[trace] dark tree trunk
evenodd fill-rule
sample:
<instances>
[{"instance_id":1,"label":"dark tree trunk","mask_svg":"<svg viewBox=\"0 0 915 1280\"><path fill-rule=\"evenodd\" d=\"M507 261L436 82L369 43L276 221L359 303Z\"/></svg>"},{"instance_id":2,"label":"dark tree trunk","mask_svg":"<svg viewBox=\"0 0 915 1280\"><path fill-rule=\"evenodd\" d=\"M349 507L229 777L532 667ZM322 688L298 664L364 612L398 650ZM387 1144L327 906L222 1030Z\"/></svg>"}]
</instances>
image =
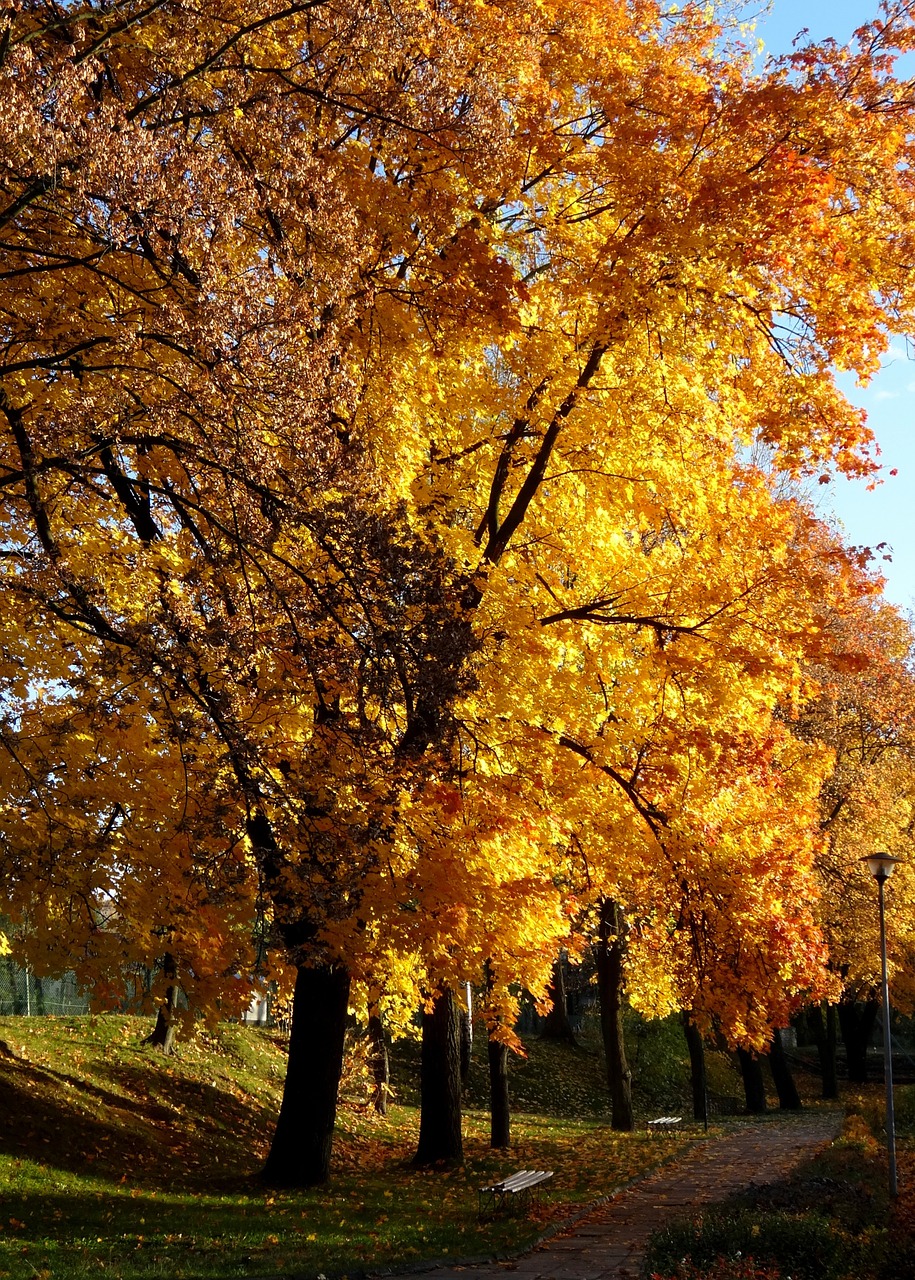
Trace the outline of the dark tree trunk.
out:
<instances>
[{"instance_id":1,"label":"dark tree trunk","mask_svg":"<svg viewBox=\"0 0 915 1280\"><path fill-rule=\"evenodd\" d=\"M596 956L601 1028L611 1103L611 1126L614 1130L631 1131L634 1127L631 1087L631 1071L627 1064L622 1016L625 951L625 927L624 914L618 903L608 898L602 898L600 904L597 954Z\"/></svg>"},{"instance_id":2,"label":"dark tree trunk","mask_svg":"<svg viewBox=\"0 0 915 1280\"><path fill-rule=\"evenodd\" d=\"M491 1148L507 1148L510 1144L510 1107L508 1085L508 1050L506 1046L490 1039L488 1043L488 1054L491 1104Z\"/></svg>"},{"instance_id":3,"label":"dark tree trunk","mask_svg":"<svg viewBox=\"0 0 915 1280\"><path fill-rule=\"evenodd\" d=\"M737 1050L737 1054L744 1086L746 1106L746 1112L753 1114L761 1114L767 1111L767 1102L761 1061L757 1055L741 1048Z\"/></svg>"},{"instance_id":4,"label":"dark tree trunk","mask_svg":"<svg viewBox=\"0 0 915 1280\"><path fill-rule=\"evenodd\" d=\"M390 1065L387 1041L377 1004L373 1004L369 1006L368 1026L370 1071L374 1082L373 1104L377 1114L387 1117L390 1091Z\"/></svg>"},{"instance_id":5,"label":"dark tree trunk","mask_svg":"<svg viewBox=\"0 0 915 1280\"><path fill-rule=\"evenodd\" d=\"M165 1001L158 1009L156 1021L153 1031L141 1042L159 1049L165 1055L173 1055L176 1049L177 1027L176 1013L178 996L177 971L173 957L167 953L163 962L163 970L170 983L167 989Z\"/></svg>"},{"instance_id":6,"label":"dark tree trunk","mask_svg":"<svg viewBox=\"0 0 915 1280\"><path fill-rule=\"evenodd\" d=\"M702 1034L692 1020L688 1011L683 1011L682 1019L690 1060L693 1118L708 1125L708 1098L706 1064Z\"/></svg>"},{"instance_id":7,"label":"dark tree trunk","mask_svg":"<svg viewBox=\"0 0 915 1280\"><path fill-rule=\"evenodd\" d=\"M420 1134L414 1164L419 1166L460 1164L463 1159L461 1123L460 1051L459 1011L451 990L446 988L435 1001L431 1013L423 1013L422 1022Z\"/></svg>"},{"instance_id":8,"label":"dark tree trunk","mask_svg":"<svg viewBox=\"0 0 915 1280\"><path fill-rule=\"evenodd\" d=\"M867 1051L871 1038L878 1010L878 1003L874 998L864 1002L844 1001L838 1006L838 1017L842 1037L846 1050L849 1080L853 1083L867 1083L868 1079Z\"/></svg>"},{"instance_id":9,"label":"dark tree trunk","mask_svg":"<svg viewBox=\"0 0 915 1280\"><path fill-rule=\"evenodd\" d=\"M835 1004L827 1003L825 1020L821 1004L810 1006L807 1010L807 1024L817 1049L820 1067L822 1096L825 1099L836 1099L839 1095L836 1054L837 1044L837 1010Z\"/></svg>"},{"instance_id":10,"label":"dark tree trunk","mask_svg":"<svg viewBox=\"0 0 915 1280\"><path fill-rule=\"evenodd\" d=\"M802 1104L784 1049L780 1029L774 1028L770 1049L770 1066L781 1110L802 1110Z\"/></svg>"},{"instance_id":11,"label":"dark tree trunk","mask_svg":"<svg viewBox=\"0 0 915 1280\"><path fill-rule=\"evenodd\" d=\"M549 992L552 1007L545 1020L540 1035L545 1038L562 1040L577 1046L577 1042L568 1017L563 970L561 957L554 962Z\"/></svg>"},{"instance_id":12,"label":"dark tree trunk","mask_svg":"<svg viewBox=\"0 0 915 1280\"><path fill-rule=\"evenodd\" d=\"M838 1098L839 1094L837 1067L838 1017L838 1006L830 1002L826 1006L826 1065L822 1068L823 1074L824 1090L828 1087L831 1092L824 1092L824 1097Z\"/></svg>"},{"instance_id":13,"label":"dark tree trunk","mask_svg":"<svg viewBox=\"0 0 915 1280\"><path fill-rule=\"evenodd\" d=\"M342 1070L350 978L345 968L322 965L311 968L298 968L294 992L288 1064L280 1113L263 1176L268 1184L280 1187L303 1187L323 1183L328 1179L339 1082Z\"/></svg>"}]
</instances>

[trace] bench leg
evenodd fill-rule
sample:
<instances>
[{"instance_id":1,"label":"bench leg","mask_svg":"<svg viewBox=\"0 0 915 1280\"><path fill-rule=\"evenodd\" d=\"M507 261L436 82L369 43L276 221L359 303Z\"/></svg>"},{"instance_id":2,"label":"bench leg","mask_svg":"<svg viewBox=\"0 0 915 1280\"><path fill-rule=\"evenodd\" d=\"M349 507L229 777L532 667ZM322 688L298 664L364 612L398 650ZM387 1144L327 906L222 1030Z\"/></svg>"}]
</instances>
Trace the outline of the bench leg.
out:
<instances>
[{"instance_id":1,"label":"bench leg","mask_svg":"<svg viewBox=\"0 0 915 1280\"><path fill-rule=\"evenodd\" d=\"M495 1217L505 1205L506 1199L506 1193L499 1191L481 1190L479 1194L479 1215L480 1219Z\"/></svg>"}]
</instances>

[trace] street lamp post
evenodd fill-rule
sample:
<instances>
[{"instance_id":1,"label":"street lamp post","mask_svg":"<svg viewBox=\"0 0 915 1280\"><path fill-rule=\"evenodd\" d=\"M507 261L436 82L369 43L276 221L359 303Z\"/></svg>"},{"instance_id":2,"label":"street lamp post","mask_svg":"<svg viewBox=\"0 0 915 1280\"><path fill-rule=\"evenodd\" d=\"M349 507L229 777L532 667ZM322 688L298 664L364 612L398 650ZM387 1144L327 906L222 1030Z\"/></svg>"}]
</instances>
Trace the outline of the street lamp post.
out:
<instances>
[{"instance_id":1,"label":"street lamp post","mask_svg":"<svg viewBox=\"0 0 915 1280\"><path fill-rule=\"evenodd\" d=\"M886 1121L889 1169L889 1191L891 1197L896 1197L898 1188L897 1182L891 1036L886 934L885 919L885 883L901 860L885 853L876 853L863 859L878 886L882 974L884 1036L884 1058L886 1101Z\"/></svg>"}]
</instances>

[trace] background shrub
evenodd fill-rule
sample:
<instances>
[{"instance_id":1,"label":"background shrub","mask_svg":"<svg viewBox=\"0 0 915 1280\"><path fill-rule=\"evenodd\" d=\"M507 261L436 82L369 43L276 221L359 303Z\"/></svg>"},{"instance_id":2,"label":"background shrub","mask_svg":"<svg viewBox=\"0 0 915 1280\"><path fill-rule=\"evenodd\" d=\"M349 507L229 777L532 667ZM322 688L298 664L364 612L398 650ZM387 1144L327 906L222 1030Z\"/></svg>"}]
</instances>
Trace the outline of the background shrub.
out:
<instances>
[{"instance_id":1,"label":"background shrub","mask_svg":"<svg viewBox=\"0 0 915 1280\"><path fill-rule=\"evenodd\" d=\"M645 1274L676 1280L690 1280L701 1276L703 1280L743 1280L746 1274L753 1280L760 1274L767 1280L782 1273L794 1280L834 1280L861 1273L862 1250L872 1250L874 1241L852 1236L833 1223L814 1213L796 1214L720 1208L706 1213L696 1219L674 1221L652 1236L646 1255Z\"/></svg>"}]
</instances>

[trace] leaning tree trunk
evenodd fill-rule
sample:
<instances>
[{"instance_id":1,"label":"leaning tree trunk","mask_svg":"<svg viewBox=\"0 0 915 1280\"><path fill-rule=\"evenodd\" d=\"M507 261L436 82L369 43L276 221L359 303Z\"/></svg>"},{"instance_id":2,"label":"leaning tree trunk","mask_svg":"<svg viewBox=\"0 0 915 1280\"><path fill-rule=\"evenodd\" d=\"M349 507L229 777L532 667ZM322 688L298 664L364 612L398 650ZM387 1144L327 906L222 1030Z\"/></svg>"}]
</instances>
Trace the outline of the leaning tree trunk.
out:
<instances>
[{"instance_id":1,"label":"leaning tree trunk","mask_svg":"<svg viewBox=\"0 0 915 1280\"><path fill-rule=\"evenodd\" d=\"M693 1021L688 1011L683 1011L682 1019L690 1060L693 1118L708 1125L708 1097L706 1063L702 1033Z\"/></svg>"},{"instance_id":2,"label":"leaning tree trunk","mask_svg":"<svg viewBox=\"0 0 915 1280\"><path fill-rule=\"evenodd\" d=\"M573 1045L578 1045L568 1017L562 961L561 957L554 962L550 986L548 992L552 1005L541 1029L541 1036L545 1038L563 1040Z\"/></svg>"},{"instance_id":3,"label":"leaning tree trunk","mask_svg":"<svg viewBox=\"0 0 915 1280\"><path fill-rule=\"evenodd\" d=\"M823 1099L836 1099L839 1095L836 1052L837 1046L838 1030L837 1007L833 1004L827 1002L825 1020L822 1005L813 1005L807 1008L806 1022L817 1049L821 1075L821 1090Z\"/></svg>"},{"instance_id":4,"label":"leaning tree trunk","mask_svg":"<svg viewBox=\"0 0 915 1280\"><path fill-rule=\"evenodd\" d=\"M761 1114L766 1112L767 1108L766 1094L761 1061L757 1055L741 1048L737 1052L745 1092L746 1112L753 1114Z\"/></svg>"},{"instance_id":5,"label":"leaning tree trunk","mask_svg":"<svg viewBox=\"0 0 915 1280\"><path fill-rule=\"evenodd\" d=\"M770 1066L781 1110L802 1110L802 1103L784 1049L780 1029L774 1028L770 1048Z\"/></svg>"},{"instance_id":6,"label":"leaning tree trunk","mask_svg":"<svg viewBox=\"0 0 915 1280\"><path fill-rule=\"evenodd\" d=\"M853 1083L868 1083L868 1068L867 1051L875 1023L878 1009L878 1002L872 998L864 1002L844 1001L838 1006L838 1015L842 1038L846 1049L849 1081Z\"/></svg>"},{"instance_id":7,"label":"leaning tree trunk","mask_svg":"<svg viewBox=\"0 0 915 1280\"><path fill-rule=\"evenodd\" d=\"M387 1042L377 1002L369 1005L368 1024L369 1052L369 1064L374 1086L374 1091L372 1101L376 1112L382 1116L387 1116L390 1090L390 1063Z\"/></svg>"},{"instance_id":8,"label":"leaning tree trunk","mask_svg":"<svg viewBox=\"0 0 915 1280\"><path fill-rule=\"evenodd\" d=\"M294 992L288 1063L280 1113L263 1176L268 1184L280 1187L303 1187L323 1183L328 1179L339 1082L342 1071L345 1032L350 983L349 973L341 966L320 965L298 968Z\"/></svg>"},{"instance_id":9,"label":"leaning tree trunk","mask_svg":"<svg viewBox=\"0 0 915 1280\"><path fill-rule=\"evenodd\" d=\"M624 914L617 901L602 897L600 904L597 954L596 958L601 1027L611 1104L611 1126L614 1130L631 1131L634 1127L631 1087L631 1072L626 1058L624 1032L622 1019L625 952L625 925Z\"/></svg>"},{"instance_id":10,"label":"leaning tree trunk","mask_svg":"<svg viewBox=\"0 0 915 1280\"><path fill-rule=\"evenodd\" d=\"M413 1163L417 1166L460 1164L463 1158L461 1119L460 1046L459 1011L451 990L446 988L435 1000L431 1012L424 1012L422 1018L421 1081L421 1108L419 1142Z\"/></svg>"},{"instance_id":11,"label":"leaning tree trunk","mask_svg":"<svg viewBox=\"0 0 915 1280\"><path fill-rule=\"evenodd\" d=\"M490 1038L488 1045L488 1052L491 1110L491 1147L495 1149L510 1147L510 1106L508 1084L508 1047Z\"/></svg>"},{"instance_id":12,"label":"leaning tree trunk","mask_svg":"<svg viewBox=\"0 0 915 1280\"><path fill-rule=\"evenodd\" d=\"M163 961L163 970L169 982L164 1003L159 1006L153 1031L141 1042L160 1049L164 1055L172 1055L176 1049L177 1026L178 974L174 959L170 954L166 954Z\"/></svg>"}]
</instances>

